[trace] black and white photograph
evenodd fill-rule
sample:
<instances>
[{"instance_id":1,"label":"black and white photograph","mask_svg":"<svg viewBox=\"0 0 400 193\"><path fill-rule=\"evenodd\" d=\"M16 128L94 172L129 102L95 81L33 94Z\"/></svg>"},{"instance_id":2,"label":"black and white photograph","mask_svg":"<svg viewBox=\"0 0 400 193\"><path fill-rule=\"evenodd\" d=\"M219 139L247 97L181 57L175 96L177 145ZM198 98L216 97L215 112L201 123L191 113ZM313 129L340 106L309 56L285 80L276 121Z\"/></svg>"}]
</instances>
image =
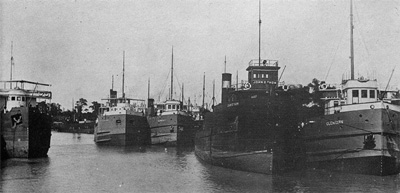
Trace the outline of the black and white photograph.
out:
<instances>
[{"instance_id":1,"label":"black and white photograph","mask_svg":"<svg viewBox=\"0 0 400 193\"><path fill-rule=\"evenodd\" d=\"M276 192L400 192L400 70L398 66L400 62L400 0L0 0L0 107L1 165L0 192L8 193L121 192L153 193Z\"/></svg>"}]
</instances>

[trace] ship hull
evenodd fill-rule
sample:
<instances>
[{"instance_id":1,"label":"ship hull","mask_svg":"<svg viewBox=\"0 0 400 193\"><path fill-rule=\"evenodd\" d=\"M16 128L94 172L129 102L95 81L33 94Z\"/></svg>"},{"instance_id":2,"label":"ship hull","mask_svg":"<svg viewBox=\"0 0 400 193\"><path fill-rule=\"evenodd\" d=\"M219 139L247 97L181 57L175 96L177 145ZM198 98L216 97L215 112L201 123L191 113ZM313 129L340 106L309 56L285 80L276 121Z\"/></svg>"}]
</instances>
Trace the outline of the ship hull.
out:
<instances>
[{"instance_id":1,"label":"ship hull","mask_svg":"<svg viewBox=\"0 0 400 193\"><path fill-rule=\"evenodd\" d=\"M150 144L150 129L145 116L132 114L118 114L116 115L99 116L97 125L95 128L94 137L95 144L104 145L128 146L133 145L146 145Z\"/></svg>"},{"instance_id":2,"label":"ship hull","mask_svg":"<svg viewBox=\"0 0 400 193\"><path fill-rule=\"evenodd\" d=\"M351 173L374 175L388 175L400 173L400 153L398 145L400 142L400 137L398 134L400 131L400 108L396 105L380 102L364 104L354 105L355 110L328 115L318 118L314 118L312 124L306 125L304 129L307 153L307 164L309 168L328 170ZM368 105L368 108L362 108L356 109L356 106Z\"/></svg>"},{"instance_id":3,"label":"ship hull","mask_svg":"<svg viewBox=\"0 0 400 193\"><path fill-rule=\"evenodd\" d=\"M6 149L7 155L1 155L11 158L34 158L47 157L47 154L50 147L51 133L51 117L45 112L40 109L32 107L17 107L19 108L14 108L9 112L3 114L1 123L2 125L2 136L6 145Z\"/></svg>"},{"instance_id":4,"label":"ship hull","mask_svg":"<svg viewBox=\"0 0 400 193\"><path fill-rule=\"evenodd\" d=\"M195 130L193 118L187 115L175 114L169 114L165 115L150 117L147 118L149 125L151 129L151 144L156 145L160 144L173 145L193 145L194 143Z\"/></svg>"},{"instance_id":5,"label":"ship hull","mask_svg":"<svg viewBox=\"0 0 400 193\"><path fill-rule=\"evenodd\" d=\"M235 106L228 104L227 106L205 115L203 127L201 131L197 132L195 144L195 153L198 158L210 164L238 170L268 174L272 174L294 169L297 167L296 163L300 163L302 154L301 146L299 140L295 139L294 135L296 132L296 120L294 108L290 108L291 102L287 100L252 99L247 101L243 100Z\"/></svg>"}]
</instances>

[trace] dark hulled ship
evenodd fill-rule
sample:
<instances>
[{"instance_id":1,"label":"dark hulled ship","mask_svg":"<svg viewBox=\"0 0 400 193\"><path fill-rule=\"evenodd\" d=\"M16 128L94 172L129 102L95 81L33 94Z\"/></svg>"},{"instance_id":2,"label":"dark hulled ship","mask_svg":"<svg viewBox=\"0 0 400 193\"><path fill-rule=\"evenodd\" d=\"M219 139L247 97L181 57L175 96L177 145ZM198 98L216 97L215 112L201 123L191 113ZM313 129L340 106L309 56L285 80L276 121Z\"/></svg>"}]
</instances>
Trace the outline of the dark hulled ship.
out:
<instances>
[{"instance_id":1,"label":"dark hulled ship","mask_svg":"<svg viewBox=\"0 0 400 193\"><path fill-rule=\"evenodd\" d=\"M277 171L295 167L295 162L300 159L301 146L298 145L299 141L296 139L297 127L297 115L295 102L292 97L297 91L303 89L295 89L302 86L291 85L291 89L286 86L278 87L278 71L280 68L277 60L265 60L258 59L251 60L246 70L248 71L248 81L241 84L231 85L231 73L222 73L222 102L214 107L212 112L205 114L203 126L201 130L196 133L195 144L195 153L200 159L212 164L239 170L262 173L271 174Z\"/></svg>"},{"instance_id":2,"label":"dark hulled ship","mask_svg":"<svg viewBox=\"0 0 400 193\"><path fill-rule=\"evenodd\" d=\"M2 108L0 124L1 130L2 144L5 145L5 152L2 151L2 160L4 157L15 158L30 158L47 157L47 154L50 147L51 131L51 117L48 110L47 105L43 100L51 99L52 95L50 91L41 90L37 87L47 86L51 85L23 80L13 80L11 81L0 81L5 84L10 83L10 89L0 89L0 107Z\"/></svg>"}]
</instances>

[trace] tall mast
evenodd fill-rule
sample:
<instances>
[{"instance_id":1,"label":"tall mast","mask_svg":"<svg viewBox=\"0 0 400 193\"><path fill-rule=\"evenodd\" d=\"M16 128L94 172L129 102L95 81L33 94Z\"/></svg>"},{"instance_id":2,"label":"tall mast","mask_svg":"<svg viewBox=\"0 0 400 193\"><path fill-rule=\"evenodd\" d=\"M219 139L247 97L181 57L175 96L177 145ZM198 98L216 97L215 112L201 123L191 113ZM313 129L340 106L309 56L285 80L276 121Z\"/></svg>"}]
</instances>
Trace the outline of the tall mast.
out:
<instances>
[{"instance_id":1,"label":"tall mast","mask_svg":"<svg viewBox=\"0 0 400 193\"><path fill-rule=\"evenodd\" d=\"M13 62L14 64L13 59L13 41L11 41L11 57L10 64L11 62L10 67L10 81L12 81L12 76ZM12 82L10 82L10 89L12 89Z\"/></svg>"},{"instance_id":2,"label":"tall mast","mask_svg":"<svg viewBox=\"0 0 400 193\"><path fill-rule=\"evenodd\" d=\"M123 71L122 86L122 97L125 98L124 87L124 78L125 64L125 51L123 51Z\"/></svg>"},{"instance_id":3,"label":"tall mast","mask_svg":"<svg viewBox=\"0 0 400 193\"><path fill-rule=\"evenodd\" d=\"M171 69L171 83L170 96L170 100L172 100L173 96L173 45L172 48L172 54Z\"/></svg>"},{"instance_id":4,"label":"tall mast","mask_svg":"<svg viewBox=\"0 0 400 193\"><path fill-rule=\"evenodd\" d=\"M351 57L350 55L351 61L351 80L354 80L354 53L353 36L353 32L354 28L353 21L353 15L352 0L350 0L350 34L351 32L350 41L350 45Z\"/></svg>"},{"instance_id":5,"label":"tall mast","mask_svg":"<svg viewBox=\"0 0 400 193\"><path fill-rule=\"evenodd\" d=\"M259 65L261 65L261 58L260 54L261 50L261 0L259 0Z\"/></svg>"},{"instance_id":6,"label":"tall mast","mask_svg":"<svg viewBox=\"0 0 400 193\"><path fill-rule=\"evenodd\" d=\"M204 97L205 93L205 73L204 71L203 80L203 95L202 104L202 108L204 108L204 103L205 95Z\"/></svg>"}]
</instances>

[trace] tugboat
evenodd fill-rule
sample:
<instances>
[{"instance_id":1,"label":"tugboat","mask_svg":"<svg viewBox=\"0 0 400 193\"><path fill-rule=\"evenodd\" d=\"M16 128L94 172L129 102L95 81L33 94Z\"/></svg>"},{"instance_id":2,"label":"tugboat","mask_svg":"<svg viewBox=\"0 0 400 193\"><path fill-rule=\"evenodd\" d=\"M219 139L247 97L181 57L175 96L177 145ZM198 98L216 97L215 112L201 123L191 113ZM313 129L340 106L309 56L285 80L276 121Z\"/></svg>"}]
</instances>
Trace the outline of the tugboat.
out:
<instances>
[{"instance_id":1,"label":"tugboat","mask_svg":"<svg viewBox=\"0 0 400 193\"><path fill-rule=\"evenodd\" d=\"M195 141L195 154L201 160L213 165L251 172L270 174L295 168L295 163L302 157L297 154L300 150L300 141L295 137L298 132L297 119L297 110L293 95L304 90L301 85L279 85L278 72L280 68L277 60L261 59L259 50L259 58L251 60L246 70L248 71L248 80L241 83L231 84L231 80L232 74L224 72L222 75L222 92L221 103L215 106L211 112L205 114L203 126L196 134ZM261 18L259 24L261 29Z\"/></svg>"},{"instance_id":2,"label":"tugboat","mask_svg":"<svg viewBox=\"0 0 400 193\"><path fill-rule=\"evenodd\" d=\"M94 133L94 140L96 144L102 145L102 144L123 146L138 145L150 145L150 129L146 117L146 109L145 100L126 98L124 91L124 82L125 60L125 53L124 51L123 64L122 97L117 97L117 92L110 88L110 97L106 99L102 99L108 101L105 106L100 107L97 123Z\"/></svg>"},{"instance_id":3,"label":"tugboat","mask_svg":"<svg viewBox=\"0 0 400 193\"><path fill-rule=\"evenodd\" d=\"M154 110L153 99L149 100L149 108L151 108L150 113L147 119L151 130L151 144L162 144L171 146L180 145L189 145L194 143L194 138L195 132L194 121L191 115L184 109L183 100L181 101L173 99L173 49L172 52L171 75L171 84L170 95L169 99L162 103L157 104L156 110Z\"/></svg>"},{"instance_id":4,"label":"tugboat","mask_svg":"<svg viewBox=\"0 0 400 193\"><path fill-rule=\"evenodd\" d=\"M385 175L398 174L400 171L400 152L399 148L400 140L400 104L399 91L383 89L379 89L377 80L373 79L362 78L354 79L354 57L353 40L352 1L350 5L351 33L351 78L347 80L343 80L341 84L337 86L330 86L326 84L319 85L319 91L322 92L322 96L324 111L323 115L308 119L303 125L306 148L307 160L308 167L315 169L320 169L350 173L373 175Z\"/></svg>"},{"instance_id":5,"label":"tugboat","mask_svg":"<svg viewBox=\"0 0 400 193\"><path fill-rule=\"evenodd\" d=\"M51 131L51 126L52 120L45 102L39 100L49 100L53 97L51 91L39 90L41 86L49 86L51 85L23 80L11 80L9 81L0 81L2 83L4 83L4 89L0 89L0 94L1 120L0 124L1 130L2 144L5 145L6 155L2 155L2 157L17 158L32 158L47 157L47 154L50 147ZM6 90L6 84L10 83L10 88Z\"/></svg>"}]
</instances>

